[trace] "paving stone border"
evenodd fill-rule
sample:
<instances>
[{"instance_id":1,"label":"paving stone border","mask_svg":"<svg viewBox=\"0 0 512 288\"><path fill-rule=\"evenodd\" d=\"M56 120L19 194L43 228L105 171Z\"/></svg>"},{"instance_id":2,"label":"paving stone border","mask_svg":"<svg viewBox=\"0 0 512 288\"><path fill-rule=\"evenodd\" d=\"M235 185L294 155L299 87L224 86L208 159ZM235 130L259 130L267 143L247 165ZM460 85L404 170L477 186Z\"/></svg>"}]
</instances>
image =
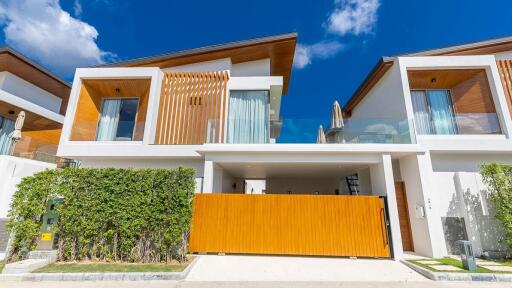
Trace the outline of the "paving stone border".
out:
<instances>
[{"instance_id":1,"label":"paving stone border","mask_svg":"<svg viewBox=\"0 0 512 288\"><path fill-rule=\"evenodd\" d=\"M191 263L181 272L122 272L78 273L34 273L12 274L0 274L0 281L134 281L157 280L184 280L198 260L200 256L195 256Z\"/></svg>"},{"instance_id":2,"label":"paving stone border","mask_svg":"<svg viewBox=\"0 0 512 288\"><path fill-rule=\"evenodd\" d=\"M405 265L427 278L436 281L474 281L497 282L512 282L512 274L486 273L461 273L439 272L434 272L403 259L400 261Z\"/></svg>"}]
</instances>

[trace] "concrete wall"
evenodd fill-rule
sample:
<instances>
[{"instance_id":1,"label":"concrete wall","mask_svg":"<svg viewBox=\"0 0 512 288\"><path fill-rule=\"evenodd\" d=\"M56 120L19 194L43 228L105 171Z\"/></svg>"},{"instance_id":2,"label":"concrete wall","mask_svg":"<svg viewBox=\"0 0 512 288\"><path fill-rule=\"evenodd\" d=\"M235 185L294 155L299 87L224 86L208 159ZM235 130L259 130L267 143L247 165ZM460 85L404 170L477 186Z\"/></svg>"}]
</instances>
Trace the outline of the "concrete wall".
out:
<instances>
[{"instance_id":1,"label":"concrete wall","mask_svg":"<svg viewBox=\"0 0 512 288\"><path fill-rule=\"evenodd\" d=\"M270 76L270 59L263 59L259 60L234 64L232 65L231 76L241 77L260 76Z\"/></svg>"},{"instance_id":2,"label":"concrete wall","mask_svg":"<svg viewBox=\"0 0 512 288\"><path fill-rule=\"evenodd\" d=\"M56 113L59 113L61 105L62 99L40 88L25 80L20 78L13 74L3 71L5 72L0 72L0 89L5 91L13 95L40 106L45 108Z\"/></svg>"},{"instance_id":3,"label":"concrete wall","mask_svg":"<svg viewBox=\"0 0 512 288\"><path fill-rule=\"evenodd\" d=\"M288 194L288 191L291 191L291 194L314 194L315 191L318 191L322 195L334 195L335 190L339 189L340 183L340 178L328 178L324 179L314 178L306 178L302 177L300 178L268 178L266 184L267 194Z\"/></svg>"},{"instance_id":4,"label":"concrete wall","mask_svg":"<svg viewBox=\"0 0 512 288\"><path fill-rule=\"evenodd\" d=\"M57 165L44 162L26 159L10 156L0 155L0 218L6 218L10 205L12 196L16 190L16 185L20 182L22 178L47 169L54 169Z\"/></svg>"},{"instance_id":5,"label":"concrete wall","mask_svg":"<svg viewBox=\"0 0 512 288\"><path fill-rule=\"evenodd\" d=\"M500 224L493 219L493 207L489 200L489 192L483 183L479 171L480 165L484 163L495 162L512 164L512 154L508 155L478 154L431 154L433 172L434 192L434 196L438 205L439 217L456 217L463 218L466 228L467 236L473 243L475 254L479 255L485 253L493 256L500 253L505 250L505 246L499 243L499 238L501 234L501 229ZM444 235L444 237L449 237L449 235Z\"/></svg>"},{"instance_id":6,"label":"concrete wall","mask_svg":"<svg viewBox=\"0 0 512 288\"><path fill-rule=\"evenodd\" d=\"M370 125L374 122L380 125L386 124L390 127L380 127L379 132L385 129L392 130L397 128L400 121L407 123L407 112L405 104L402 82L399 66L395 63L371 90L366 95L363 99L353 110L349 122L348 120L344 128L348 131L353 131L357 132L362 129L361 127ZM356 119L369 119L360 121Z\"/></svg>"},{"instance_id":7,"label":"concrete wall","mask_svg":"<svg viewBox=\"0 0 512 288\"><path fill-rule=\"evenodd\" d=\"M438 257L445 255L445 252L435 244L443 241L441 226L441 220L438 216L432 203L430 193L430 183L432 175L429 164L430 158L426 155L412 155L400 158L399 163L401 177L404 182L406 191L411 229L415 252L423 256ZM444 247L442 242L440 246Z\"/></svg>"}]
</instances>

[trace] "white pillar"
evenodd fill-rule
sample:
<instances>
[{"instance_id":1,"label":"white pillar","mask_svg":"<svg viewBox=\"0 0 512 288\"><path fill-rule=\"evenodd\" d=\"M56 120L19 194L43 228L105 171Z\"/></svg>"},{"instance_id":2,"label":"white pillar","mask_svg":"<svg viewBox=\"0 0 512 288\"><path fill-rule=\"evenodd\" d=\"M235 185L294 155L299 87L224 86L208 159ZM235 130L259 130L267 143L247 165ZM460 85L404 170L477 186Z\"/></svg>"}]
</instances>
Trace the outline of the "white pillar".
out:
<instances>
[{"instance_id":1,"label":"white pillar","mask_svg":"<svg viewBox=\"0 0 512 288\"><path fill-rule=\"evenodd\" d=\"M206 160L204 164L203 184L203 189L202 193L212 193L213 191L213 180L214 174L213 176L214 165L213 161L207 160Z\"/></svg>"},{"instance_id":2,"label":"white pillar","mask_svg":"<svg viewBox=\"0 0 512 288\"><path fill-rule=\"evenodd\" d=\"M390 245L393 249L393 255L395 260L400 260L403 255L403 250L399 219L396 197L392 164L391 157L388 153L382 155L381 163L371 166L370 169L372 189L373 194L379 194L377 195L387 196L387 204L391 235L391 241Z\"/></svg>"},{"instance_id":3,"label":"white pillar","mask_svg":"<svg viewBox=\"0 0 512 288\"><path fill-rule=\"evenodd\" d=\"M405 185L411 223L415 252L424 256L438 258L446 255L446 247L441 223L441 219L438 212L438 204L434 195L433 174L432 166L430 158L430 154L427 152L423 154L407 156L400 159L400 166L401 172ZM425 215L420 215L422 210Z\"/></svg>"}]
</instances>

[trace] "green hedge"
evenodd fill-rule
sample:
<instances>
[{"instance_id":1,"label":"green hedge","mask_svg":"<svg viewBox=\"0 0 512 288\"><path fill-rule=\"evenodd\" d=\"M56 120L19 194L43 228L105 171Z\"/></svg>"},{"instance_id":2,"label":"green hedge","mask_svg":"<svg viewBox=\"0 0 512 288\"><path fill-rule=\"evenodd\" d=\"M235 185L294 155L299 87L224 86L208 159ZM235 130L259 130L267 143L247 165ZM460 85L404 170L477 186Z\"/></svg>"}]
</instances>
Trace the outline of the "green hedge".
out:
<instances>
[{"instance_id":1,"label":"green hedge","mask_svg":"<svg viewBox=\"0 0 512 288\"><path fill-rule=\"evenodd\" d=\"M490 197L495 209L495 218L502 224L503 230L502 242L506 244L512 253L512 165L499 164L495 163L482 165L481 172L485 184L489 187L490 192Z\"/></svg>"},{"instance_id":2,"label":"green hedge","mask_svg":"<svg viewBox=\"0 0 512 288\"><path fill-rule=\"evenodd\" d=\"M13 197L9 218L8 227L15 236L8 257L9 261L17 260L27 251L35 249L39 236L42 216L45 212L48 199L64 198L56 207L59 217L55 230L57 237L59 260L93 260L139 262L155 262L185 259L187 235L192 215L192 201L195 182L193 169L179 167L173 170L161 169L79 169L47 170L23 179L18 186L18 190Z\"/></svg>"}]
</instances>

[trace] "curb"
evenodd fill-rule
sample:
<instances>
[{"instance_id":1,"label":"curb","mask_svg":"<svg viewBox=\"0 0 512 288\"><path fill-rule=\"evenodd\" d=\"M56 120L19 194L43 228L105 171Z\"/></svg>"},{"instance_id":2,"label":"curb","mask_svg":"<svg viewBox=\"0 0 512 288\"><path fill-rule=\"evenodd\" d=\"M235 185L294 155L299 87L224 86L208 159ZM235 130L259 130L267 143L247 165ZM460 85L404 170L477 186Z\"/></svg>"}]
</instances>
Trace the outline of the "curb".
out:
<instances>
[{"instance_id":1,"label":"curb","mask_svg":"<svg viewBox=\"0 0 512 288\"><path fill-rule=\"evenodd\" d=\"M504 274L482 273L461 273L439 272L433 272L411 263L403 259L399 261L418 273L429 279L436 281L463 281L502 282L512 282L512 274Z\"/></svg>"},{"instance_id":2,"label":"curb","mask_svg":"<svg viewBox=\"0 0 512 288\"><path fill-rule=\"evenodd\" d=\"M159 280L184 280L198 260L200 256L195 256L191 263L181 272L110 272L102 273L104 272L94 273L34 273L12 274L0 274L0 281L136 281Z\"/></svg>"}]
</instances>

